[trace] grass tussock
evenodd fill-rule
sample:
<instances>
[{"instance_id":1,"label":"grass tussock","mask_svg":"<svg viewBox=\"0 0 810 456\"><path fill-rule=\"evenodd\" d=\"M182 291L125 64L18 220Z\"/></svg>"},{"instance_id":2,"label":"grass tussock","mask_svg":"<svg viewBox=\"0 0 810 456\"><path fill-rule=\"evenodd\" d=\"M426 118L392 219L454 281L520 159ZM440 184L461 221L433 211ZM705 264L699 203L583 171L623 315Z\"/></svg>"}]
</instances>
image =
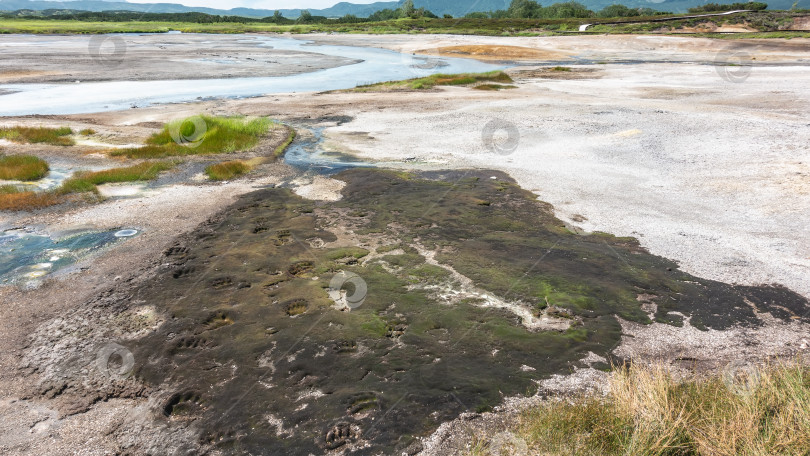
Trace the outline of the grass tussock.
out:
<instances>
[{"instance_id":1,"label":"grass tussock","mask_svg":"<svg viewBox=\"0 0 810 456\"><path fill-rule=\"evenodd\" d=\"M0 211L9 211L30 210L42 208L57 204L61 201L60 196L52 192L44 192L22 191L13 186L0 186Z\"/></svg>"},{"instance_id":2,"label":"grass tussock","mask_svg":"<svg viewBox=\"0 0 810 456\"><path fill-rule=\"evenodd\" d=\"M490 84L480 84L473 87L473 89L487 91L498 91L504 89L509 89L516 88L516 86L512 85Z\"/></svg>"},{"instance_id":3,"label":"grass tussock","mask_svg":"<svg viewBox=\"0 0 810 456\"><path fill-rule=\"evenodd\" d=\"M97 186L101 184L153 180L161 172L174 168L179 163L170 161L162 162L145 162L133 166L93 172L79 172L66 181L57 189L41 192L21 190L15 186L11 185L0 186L0 211L10 211L33 210L56 205L68 201L70 195L90 193L98 197L98 191Z\"/></svg>"},{"instance_id":4,"label":"grass tussock","mask_svg":"<svg viewBox=\"0 0 810 456\"><path fill-rule=\"evenodd\" d=\"M166 161L160 162L145 162L132 166L92 172L79 172L64 182L57 192L63 194L87 192L97 192L96 186L104 184L128 182L145 181L151 180L157 177L159 173L174 168L178 162Z\"/></svg>"},{"instance_id":5,"label":"grass tussock","mask_svg":"<svg viewBox=\"0 0 810 456\"><path fill-rule=\"evenodd\" d=\"M551 71L560 72L570 72L572 71L570 67L558 66L556 66L551 68Z\"/></svg>"},{"instance_id":6,"label":"grass tussock","mask_svg":"<svg viewBox=\"0 0 810 456\"><path fill-rule=\"evenodd\" d=\"M209 165L205 170L206 175L212 180L229 180L247 173L251 170L251 166L243 161L239 160L233 160L235 161L230 161Z\"/></svg>"},{"instance_id":7,"label":"grass tussock","mask_svg":"<svg viewBox=\"0 0 810 456\"><path fill-rule=\"evenodd\" d=\"M610 378L611 391L607 397L581 397L570 400L552 401L524 413L517 433L528 445L531 454L624 455L807 455L810 448L810 368L795 362L766 366L733 381L723 376L678 381L664 368L635 367L614 371Z\"/></svg>"},{"instance_id":8,"label":"grass tussock","mask_svg":"<svg viewBox=\"0 0 810 456\"><path fill-rule=\"evenodd\" d=\"M27 155L12 155L10 156L0 155L0 180L34 181L45 177L49 171L49 167L46 161L35 156Z\"/></svg>"},{"instance_id":9,"label":"grass tussock","mask_svg":"<svg viewBox=\"0 0 810 456\"><path fill-rule=\"evenodd\" d=\"M245 150L252 148L259 142L260 138L268 132L273 122L266 118L248 119L241 117L226 117L196 116L191 118L171 122L165 125L162 131L151 136L143 147L123 149L113 152L112 156L125 156L129 158L156 158L172 156L222 154Z\"/></svg>"},{"instance_id":10,"label":"grass tussock","mask_svg":"<svg viewBox=\"0 0 810 456\"><path fill-rule=\"evenodd\" d=\"M296 133L294 129L289 127L286 127L288 131L287 137L284 142L277 147L274 151L274 156L277 158L282 156L286 150L294 140L296 136Z\"/></svg>"},{"instance_id":11,"label":"grass tussock","mask_svg":"<svg viewBox=\"0 0 810 456\"><path fill-rule=\"evenodd\" d=\"M70 146L76 144L70 136L74 132L68 127L53 128L43 127L0 127L0 139L6 139L14 142L23 143L40 143L64 146Z\"/></svg>"},{"instance_id":12,"label":"grass tussock","mask_svg":"<svg viewBox=\"0 0 810 456\"><path fill-rule=\"evenodd\" d=\"M441 74L401 81L386 82L359 86L352 90L361 92L365 91L384 90L426 90L434 88L437 86L463 86L481 83L510 83L514 82L510 76L501 71L495 71L483 73Z\"/></svg>"}]
</instances>

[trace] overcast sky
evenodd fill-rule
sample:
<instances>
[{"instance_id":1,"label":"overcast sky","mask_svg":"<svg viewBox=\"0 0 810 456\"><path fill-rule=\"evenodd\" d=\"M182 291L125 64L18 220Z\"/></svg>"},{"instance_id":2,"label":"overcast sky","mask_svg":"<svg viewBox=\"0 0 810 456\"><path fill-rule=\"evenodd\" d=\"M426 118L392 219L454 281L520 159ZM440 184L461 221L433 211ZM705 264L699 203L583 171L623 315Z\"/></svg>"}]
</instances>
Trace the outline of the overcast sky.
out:
<instances>
[{"instance_id":1,"label":"overcast sky","mask_svg":"<svg viewBox=\"0 0 810 456\"><path fill-rule=\"evenodd\" d=\"M272 10L279 9L290 9L303 8L320 9L332 6L342 0L230 0L226 1L222 0L127 0L132 3L177 3L189 6L200 6L219 9L230 9L239 7L243 7ZM373 3L380 0L347 0L351 3L364 4Z\"/></svg>"}]
</instances>

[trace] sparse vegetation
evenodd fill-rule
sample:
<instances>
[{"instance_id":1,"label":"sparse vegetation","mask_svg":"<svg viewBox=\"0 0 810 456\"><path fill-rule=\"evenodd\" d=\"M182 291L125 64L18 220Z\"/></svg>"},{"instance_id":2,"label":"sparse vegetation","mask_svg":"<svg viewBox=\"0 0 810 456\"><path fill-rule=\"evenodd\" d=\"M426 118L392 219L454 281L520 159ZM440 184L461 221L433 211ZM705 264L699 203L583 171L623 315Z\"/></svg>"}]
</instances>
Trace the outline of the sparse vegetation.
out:
<instances>
[{"instance_id":1,"label":"sparse vegetation","mask_svg":"<svg viewBox=\"0 0 810 456\"><path fill-rule=\"evenodd\" d=\"M720 12L736 10L748 10L759 11L767 9L768 5L764 2L753 2L742 3L742 2L726 4L710 3L688 9L688 13L705 13Z\"/></svg>"},{"instance_id":2,"label":"sparse vegetation","mask_svg":"<svg viewBox=\"0 0 810 456\"><path fill-rule=\"evenodd\" d=\"M48 191L40 192L21 190L15 186L7 185L0 187L0 210L12 211L37 209L55 205L68 201L68 196L83 193L98 194L97 186L101 184L152 180L161 172L171 169L176 166L179 162L165 161L163 162L145 162L133 166L93 172L80 172L64 182L59 188Z\"/></svg>"},{"instance_id":3,"label":"sparse vegetation","mask_svg":"<svg viewBox=\"0 0 810 456\"><path fill-rule=\"evenodd\" d=\"M295 130L289 127L285 127L288 129L288 134L286 140L275 149L274 154L275 157L281 157L284 153L287 148L294 140L296 136Z\"/></svg>"},{"instance_id":4,"label":"sparse vegetation","mask_svg":"<svg viewBox=\"0 0 810 456\"><path fill-rule=\"evenodd\" d=\"M84 129L80 131L79 134L83 136L90 136L96 134L96 131L92 129Z\"/></svg>"},{"instance_id":5,"label":"sparse vegetation","mask_svg":"<svg viewBox=\"0 0 810 456\"><path fill-rule=\"evenodd\" d=\"M480 84L473 86L473 89L479 90L492 91L496 91L504 89L509 89L516 88L516 86L512 85L490 84Z\"/></svg>"},{"instance_id":6,"label":"sparse vegetation","mask_svg":"<svg viewBox=\"0 0 810 456\"><path fill-rule=\"evenodd\" d=\"M569 67L557 66L551 68L551 71L560 72L570 72L571 70L571 68Z\"/></svg>"},{"instance_id":7,"label":"sparse vegetation","mask_svg":"<svg viewBox=\"0 0 810 456\"><path fill-rule=\"evenodd\" d=\"M109 183L133 182L138 181L147 181L156 178L159 173L174 168L178 162L166 161L159 162L145 162L132 166L93 172L80 172L64 182L62 186L56 191L61 194L88 192L93 192L97 191L96 186Z\"/></svg>"},{"instance_id":8,"label":"sparse vegetation","mask_svg":"<svg viewBox=\"0 0 810 456\"><path fill-rule=\"evenodd\" d=\"M44 192L22 191L13 186L4 186L0 188L0 211L33 210L58 204L61 200L59 196L52 192Z\"/></svg>"},{"instance_id":9,"label":"sparse vegetation","mask_svg":"<svg viewBox=\"0 0 810 456\"><path fill-rule=\"evenodd\" d=\"M206 175L212 180L229 180L247 173L251 170L251 166L243 161L241 160L234 160L211 165L209 165L205 170Z\"/></svg>"},{"instance_id":10,"label":"sparse vegetation","mask_svg":"<svg viewBox=\"0 0 810 456\"><path fill-rule=\"evenodd\" d=\"M273 124L268 118L249 119L242 117L213 117L204 115L176 121L166 124L162 131L151 136L143 147L122 149L112 153L113 156L125 156L131 158L156 158L172 156L218 154L228 153L250 149L258 143L261 136L265 135Z\"/></svg>"},{"instance_id":11,"label":"sparse vegetation","mask_svg":"<svg viewBox=\"0 0 810 456\"><path fill-rule=\"evenodd\" d=\"M437 86L454 86L471 85L479 83L510 83L514 82L510 76L501 71L493 71L495 72L477 73L447 74L436 74L425 77L399 81L395 81L359 86L351 90L360 92L382 90L426 90L431 89Z\"/></svg>"},{"instance_id":12,"label":"sparse vegetation","mask_svg":"<svg viewBox=\"0 0 810 456\"><path fill-rule=\"evenodd\" d=\"M67 127L52 128L46 127L24 127L18 126L16 127L0 127L0 139L6 139L14 142L23 143L41 143L64 146L70 146L76 144L69 136L73 134L72 130Z\"/></svg>"},{"instance_id":13,"label":"sparse vegetation","mask_svg":"<svg viewBox=\"0 0 810 456\"><path fill-rule=\"evenodd\" d=\"M10 156L0 155L0 180L32 181L40 179L46 176L49 171L49 167L46 161L35 156L27 155L12 155Z\"/></svg>"},{"instance_id":14,"label":"sparse vegetation","mask_svg":"<svg viewBox=\"0 0 810 456\"><path fill-rule=\"evenodd\" d=\"M664 367L634 367L615 370L610 377L610 392L607 397L583 396L570 399L553 399L524 413L515 434L525 441L533 454L630 455L706 455L779 454L806 455L810 444L810 368L794 361L766 366L757 370L742 370L735 376L722 375L678 381Z\"/></svg>"}]
</instances>

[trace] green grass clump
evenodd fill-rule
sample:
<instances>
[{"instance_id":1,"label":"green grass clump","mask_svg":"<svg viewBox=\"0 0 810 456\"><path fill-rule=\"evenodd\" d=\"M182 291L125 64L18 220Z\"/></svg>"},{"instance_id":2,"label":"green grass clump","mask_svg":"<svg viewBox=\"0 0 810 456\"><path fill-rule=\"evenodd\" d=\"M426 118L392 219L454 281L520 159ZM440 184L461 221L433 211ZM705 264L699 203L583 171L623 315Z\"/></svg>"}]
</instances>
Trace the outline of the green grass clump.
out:
<instances>
[{"instance_id":1,"label":"green grass clump","mask_svg":"<svg viewBox=\"0 0 810 456\"><path fill-rule=\"evenodd\" d=\"M41 143L64 146L70 146L76 144L69 136L73 134L72 130L68 127L51 128L45 127L2 127L0 130L0 139L5 139L20 143Z\"/></svg>"},{"instance_id":2,"label":"green grass clump","mask_svg":"<svg viewBox=\"0 0 810 456\"><path fill-rule=\"evenodd\" d=\"M93 172L80 172L64 182L57 192L61 194L79 193L86 192L93 192L97 191L96 186L108 183L117 183L126 182L145 181L154 179L161 172L174 168L179 163L170 161L165 161L161 162L145 162L133 166Z\"/></svg>"},{"instance_id":3,"label":"green grass clump","mask_svg":"<svg viewBox=\"0 0 810 456\"><path fill-rule=\"evenodd\" d=\"M30 181L41 179L46 176L49 171L49 167L46 161L35 156L27 155L16 155L8 156L0 155L0 180L7 180Z\"/></svg>"},{"instance_id":4,"label":"green grass clump","mask_svg":"<svg viewBox=\"0 0 810 456\"><path fill-rule=\"evenodd\" d=\"M83 136L91 136L97 133L96 132L96 131L92 129L84 129L80 131L79 134Z\"/></svg>"},{"instance_id":5,"label":"green grass clump","mask_svg":"<svg viewBox=\"0 0 810 456\"><path fill-rule=\"evenodd\" d=\"M251 166L240 160L234 160L211 165L207 166L205 170L206 175L212 180L229 180L233 178L247 173L251 170Z\"/></svg>"},{"instance_id":6,"label":"green grass clump","mask_svg":"<svg viewBox=\"0 0 810 456\"><path fill-rule=\"evenodd\" d=\"M582 396L571 400L552 400L522 414L518 434L535 454L632 455L685 455L806 454L810 444L810 368L797 362L765 366L759 370L747 369L744 375L731 378L727 375L678 381L663 367L634 367L615 370L610 377L610 392L607 397Z\"/></svg>"},{"instance_id":7,"label":"green grass clump","mask_svg":"<svg viewBox=\"0 0 810 456\"><path fill-rule=\"evenodd\" d=\"M121 149L110 154L114 156L125 156L129 158L155 158L171 156L221 154L245 150L252 148L259 142L260 138L268 132L273 122L266 118L248 119L241 117L215 117L203 115L196 117L171 122L165 125L162 131L148 138L145 147Z\"/></svg>"},{"instance_id":8,"label":"green grass clump","mask_svg":"<svg viewBox=\"0 0 810 456\"><path fill-rule=\"evenodd\" d=\"M97 186L101 184L153 180L161 172L174 168L179 163L172 161L165 161L161 162L145 162L133 166L93 172L79 172L64 182L59 188L49 191L40 192L20 190L12 185L0 186L0 210L16 211L37 209L60 204L69 200L67 196L75 194L88 193L98 194Z\"/></svg>"},{"instance_id":9,"label":"green grass clump","mask_svg":"<svg viewBox=\"0 0 810 456\"><path fill-rule=\"evenodd\" d=\"M294 140L296 136L296 133L294 129L287 127L288 131L288 135L284 142L277 147L274 152L274 157L281 157L289 146Z\"/></svg>"},{"instance_id":10,"label":"green grass clump","mask_svg":"<svg viewBox=\"0 0 810 456\"><path fill-rule=\"evenodd\" d=\"M369 251L363 248L359 247L343 247L330 251L327 255L328 260L336 260L352 258L356 260L364 257L368 255Z\"/></svg>"},{"instance_id":11,"label":"green grass clump","mask_svg":"<svg viewBox=\"0 0 810 456\"><path fill-rule=\"evenodd\" d=\"M551 68L551 71L562 72L570 72L572 68L560 66L556 66Z\"/></svg>"},{"instance_id":12,"label":"green grass clump","mask_svg":"<svg viewBox=\"0 0 810 456\"><path fill-rule=\"evenodd\" d=\"M490 84L480 84L473 87L473 89L487 91L498 91L504 89L509 89L516 88L516 86L512 85Z\"/></svg>"},{"instance_id":13,"label":"green grass clump","mask_svg":"<svg viewBox=\"0 0 810 456\"><path fill-rule=\"evenodd\" d=\"M481 82L502 83L510 83L514 82L510 76L501 71L492 71L494 72L476 73L448 74L436 74L425 77L399 81L386 82L368 85L359 86L352 90L361 92L373 90L385 89L398 90L424 90L431 89L437 86L456 86L476 84Z\"/></svg>"}]
</instances>

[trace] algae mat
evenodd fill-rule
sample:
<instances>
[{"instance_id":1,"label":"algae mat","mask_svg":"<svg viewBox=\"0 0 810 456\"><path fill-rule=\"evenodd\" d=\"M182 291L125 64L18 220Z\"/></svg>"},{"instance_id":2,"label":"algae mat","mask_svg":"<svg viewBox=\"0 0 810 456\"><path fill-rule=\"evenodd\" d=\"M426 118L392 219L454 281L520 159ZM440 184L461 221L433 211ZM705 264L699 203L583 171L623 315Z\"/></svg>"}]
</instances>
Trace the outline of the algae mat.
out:
<instances>
[{"instance_id":1,"label":"algae mat","mask_svg":"<svg viewBox=\"0 0 810 456\"><path fill-rule=\"evenodd\" d=\"M232 454L395 454L418 451L420 438L463 411L487 410L508 395L534 394L537 380L572 370L589 351L606 358L621 338L617 317L643 322L655 319L681 325L684 317L698 327L725 328L735 324L758 325L754 308L788 320L808 303L801 296L779 287L737 287L693 277L678 270L673 262L646 253L634 239L572 232L553 216L552 209L500 173L483 171L412 174L357 168L336 176L347 182L342 202L312 203L278 187L252 193L169 248L154 280L132 291L131 303L149 303L168 315L165 323L134 346L137 379L173 392L162 399L159 418L200 428L202 446ZM340 272L357 275L341 294L329 285Z\"/></svg>"}]
</instances>

